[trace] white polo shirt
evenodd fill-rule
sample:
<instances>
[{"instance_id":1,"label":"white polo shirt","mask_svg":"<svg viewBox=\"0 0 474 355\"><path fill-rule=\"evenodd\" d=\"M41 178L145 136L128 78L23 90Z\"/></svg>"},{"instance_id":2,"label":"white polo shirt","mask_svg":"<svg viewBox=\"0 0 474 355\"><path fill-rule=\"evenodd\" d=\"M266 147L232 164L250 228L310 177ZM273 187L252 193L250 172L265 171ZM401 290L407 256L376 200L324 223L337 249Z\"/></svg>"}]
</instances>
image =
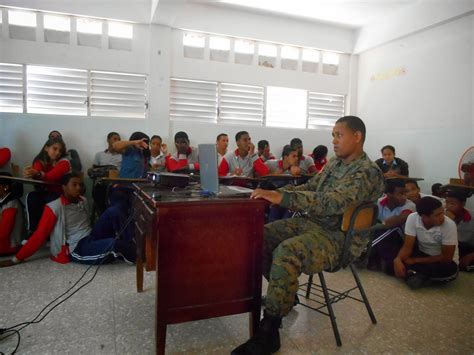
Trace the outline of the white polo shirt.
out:
<instances>
[{"instance_id":1,"label":"white polo shirt","mask_svg":"<svg viewBox=\"0 0 474 355\"><path fill-rule=\"evenodd\" d=\"M458 263L458 247L457 228L455 222L448 217L445 216L443 224L439 226L435 226L427 230L423 224L421 216L416 211L408 216L405 226L405 235L416 236L419 250L424 253L431 256L442 255L442 245L455 245L456 249L452 260Z\"/></svg>"}]
</instances>

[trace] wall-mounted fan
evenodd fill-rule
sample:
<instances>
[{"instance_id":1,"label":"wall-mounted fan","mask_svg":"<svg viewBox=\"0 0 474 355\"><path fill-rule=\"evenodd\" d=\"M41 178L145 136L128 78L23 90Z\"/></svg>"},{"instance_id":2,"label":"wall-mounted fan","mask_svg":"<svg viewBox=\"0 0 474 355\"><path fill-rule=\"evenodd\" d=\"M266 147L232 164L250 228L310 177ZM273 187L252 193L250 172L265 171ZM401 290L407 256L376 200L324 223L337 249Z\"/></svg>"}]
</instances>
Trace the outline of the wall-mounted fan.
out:
<instances>
[{"instance_id":1,"label":"wall-mounted fan","mask_svg":"<svg viewBox=\"0 0 474 355\"><path fill-rule=\"evenodd\" d=\"M469 147L461 157L458 167L458 171L460 179L463 179L465 184L470 186L474 186L474 146Z\"/></svg>"}]
</instances>

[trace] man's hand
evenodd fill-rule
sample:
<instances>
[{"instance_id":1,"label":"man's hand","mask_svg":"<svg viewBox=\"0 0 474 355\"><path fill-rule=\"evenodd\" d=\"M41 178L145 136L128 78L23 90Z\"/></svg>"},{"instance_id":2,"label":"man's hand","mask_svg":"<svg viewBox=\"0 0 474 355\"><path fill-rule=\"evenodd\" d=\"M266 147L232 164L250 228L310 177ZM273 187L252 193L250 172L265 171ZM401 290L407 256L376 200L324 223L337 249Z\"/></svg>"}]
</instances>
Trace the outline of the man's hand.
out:
<instances>
[{"instance_id":1,"label":"man's hand","mask_svg":"<svg viewBox=\"0 0 474 355\"><path fill-rule=\"evenodd\" d=\"M234 169L232 173L233 175L240 176L243 174L243 170L242 168L238 168L238 167Z\"/></svg>"},{"instance_id":2,"label":"man's hand","mask_svg":"<svg viewBox=\"0 0 474 355\"><path fill-rule=\"evenodd\" d=\"M10 259L6 259L8 260L4 260L0 261L0 268L5 267L7 267L15 265L15 263Z\"/></svg>"},{"instance_id":3,"label":"man's hand","mask_svg":"<svg viewBox=\"0 0 474 355\"><path fill-rule=\"evenodd\" d=\"M167 144L163 143L161 145L161 152L166 156L168 152L167 148Z\"/></svg>"},{"instance_id":4,"label":"man's hand","mask_svg":"<svg viewBox=\"0 0 474 355\"><path fill-rule=\"evenodd\" d=\"M249 142L249 145L248 150L250 155L252 156L255 152L255 145L251 142Z\"/></svg>"},{"instance_id":5,"label":"man's hand","mask_svg":"<svg viewBox=\"0 0 474 355\"><path fill-rule=\"evenodd\" d=\"M298 166L291 166L290 169L290 173L293 175L301 175L301 168Z\"/></svg>"},{"instance_id":6,"label":"man's hand","mask_svg":"<svg viewBox=\"0 0 474 355\"><path fill-rule=\"evenodd\" d=\"M398 257L394 259L394 269L395 275L396 277L404 279L406 276L406 268L404 264L399 257Z\"/></svg>"},{"instance_id":7,"label":"man's hand","mask_svg":"<svg viewBox=\"0 0 474 355\"><path fill-rule=\"evenodd\" d=\"M253 199L264 199L272 203L273 204L280 204L282 200L282 194L276 191L265 190L261 189L255 189L252 193L250 197Z\"/></svg>"},{"instance_id":8,"label":"man's hand","mask_svg":"<svg viewBox=\"0 0 474 355\"><path fill-rule=\"evenodd\" d=\"M146 138L142 138L144 139L138 140L133 141L134 146L139 149L142 150L146 149L148 148L148 144L146 142Z\"/></svg>"}]
</instances>

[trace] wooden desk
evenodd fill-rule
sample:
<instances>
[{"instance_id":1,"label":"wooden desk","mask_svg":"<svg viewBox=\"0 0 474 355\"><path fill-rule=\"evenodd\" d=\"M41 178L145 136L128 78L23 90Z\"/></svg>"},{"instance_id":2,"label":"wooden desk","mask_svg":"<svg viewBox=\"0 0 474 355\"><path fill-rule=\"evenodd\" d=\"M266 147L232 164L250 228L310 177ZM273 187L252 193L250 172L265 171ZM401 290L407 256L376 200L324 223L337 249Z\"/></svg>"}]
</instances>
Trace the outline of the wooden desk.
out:
<instances>
[{"instance_id":1,"label":"wooden desk","mask_svg":"<svg viewBox=\"0 0 474 355\"><path fill-rule=\"evenodd\" d=\"M3 176L2 174L1 178L4 179L6 179L18 182L23 184L42 185L60 185L60 183L49 182L41 180L34 179L24 178L9 176Z\"/></svg>"},{"instance_id":2,"label":"wooden desk","mask_svg":"<svg viewBox=\"0 0 474 355\"><path fill-rule=\"evenodd\" d=\"M143 261L147 270L156 270L156 354L164 354L166 337L166 326L170 324L235 314L251 312L250 325L250 335L257 328L260 316L262 271L261 262L265 201L245 198L204 198L194 191L186 190L174 193L157 189L147 184L134 184L136 198L134 205L136 212L136 236L138 252L137 269L137 284L139 292L143 283Z\"/></svg>"}]
</instances>

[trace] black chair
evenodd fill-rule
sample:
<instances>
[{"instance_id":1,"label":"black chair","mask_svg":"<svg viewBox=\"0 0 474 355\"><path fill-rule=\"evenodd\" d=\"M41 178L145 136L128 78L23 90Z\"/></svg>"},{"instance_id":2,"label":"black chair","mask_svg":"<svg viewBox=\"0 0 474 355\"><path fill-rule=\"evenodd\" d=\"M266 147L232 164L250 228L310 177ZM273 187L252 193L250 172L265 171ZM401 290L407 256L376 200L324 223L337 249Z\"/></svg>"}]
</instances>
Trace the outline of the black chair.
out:
<instances>
[{"instance_id":1,"label":"black chair","mask_svg":"<svg viewBox=\"0 0 474 355\"><path fill-rule=\"evenodd\" d=\"M355 286L344 291L337 291L327 287L325 278L323 272L318 273L320 284L313 283L313 275L309 276L308 282L300 285L298 295L304 297L308 300L308 304L302 303L298 303L303 306L311 309L329 317L331 321L332 326L337 345L341 346L342 344L333 309L333 304L348 298L365 304L368 313L373 324L377 323L376 319L364 290L356 269L353 263L355 260L352 249L353 248L361 252L365 248L370 248L371 236L377 216L377 205L373 203L364 203L348 209L344 214L341 229L345 235L342 257L336 269L324 270L330 272L335 272L343 268L349 267L353 275L355 282ZM353 236L361 236L364 245L354 245L353 240ZM362 299L352 296L351 291L359 290Z\"/></svg>"}]
</instances>

